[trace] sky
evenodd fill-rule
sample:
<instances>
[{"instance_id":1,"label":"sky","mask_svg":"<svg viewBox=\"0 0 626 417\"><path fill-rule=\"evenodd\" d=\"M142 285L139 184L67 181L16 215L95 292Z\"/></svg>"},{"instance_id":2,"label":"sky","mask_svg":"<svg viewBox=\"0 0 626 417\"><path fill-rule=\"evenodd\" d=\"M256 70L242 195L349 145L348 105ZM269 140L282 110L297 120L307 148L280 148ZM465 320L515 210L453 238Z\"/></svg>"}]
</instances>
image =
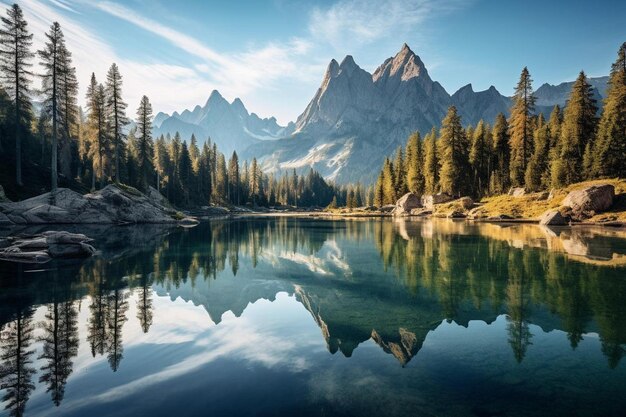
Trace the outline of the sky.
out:
<instances>
[{"instance_id":1,"label":"sky","mask_svg":"<svg viewBox=\"0 0 626 417\"><path fill-rule=\"evenodd\" d=\"M81 103L92 71L101 82L112 62L117 63L124 78L123 94L129 105L129 115L133 117L141 96L148 95L155 110L170 113L204 104L215 88L227 99L241 98L248 110L262 117L276 117L282 125L294 120L304 109L319 87L326 67L333 57L339 61L349 53L363 69L371 72L387 58L396 54L405 42L422 58L432 79L439 81L450 94L470 82L476 92L494 85L502 94L511 95L522 68L528 66L537 88L545 82L553 84L573 80L581 69L591 76L607 75L619 47L626 39L626 2L598 0L594 1L426 0L327 0L317 1L291 0L220 1L112 0L19 0L34 37L34 47L40 48L46 31L54 20L61 24L79 76ZM14 1L0 0L5 8Z\"/></svg>"}]
</instances>

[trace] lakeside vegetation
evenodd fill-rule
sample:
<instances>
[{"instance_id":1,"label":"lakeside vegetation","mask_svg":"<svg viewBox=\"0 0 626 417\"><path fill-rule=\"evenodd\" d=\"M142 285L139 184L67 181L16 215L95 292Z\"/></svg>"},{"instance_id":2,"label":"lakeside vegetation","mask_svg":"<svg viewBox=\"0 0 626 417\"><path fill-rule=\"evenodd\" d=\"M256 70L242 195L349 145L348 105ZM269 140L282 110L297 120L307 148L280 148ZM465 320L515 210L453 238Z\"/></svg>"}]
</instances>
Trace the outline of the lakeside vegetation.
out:
<instances>
[{"instance_id":1,"label":"lakeside vegetation","mask_svg":"<svg viewBox=\"0 0 626 417\"><path fill-rule=\"evenodd\" d=\"M240 162L236 152L227 158L209 138L183 138L178 134L152 138L152 107L148 96L143 96L137 108L134 125L126 113L128 105L123 99L123 77L116 63L111 64L104 83L98 81L92 73L86 95L86 110L78 106L78 81L71 53L67 48L61 26L55 21L45 35L46 41L44 48L36 53L32 49L33 34L29 32L27 22L19 5L15 4L6 10L0 31L0 67L2 74L0 89L0 153L4 162L0 170L0 181L8 197L17 200L33 196L60 186L83 192L100 189L110 183L126 184L143 191L152 186L164 194L173 204L183 207L215 204L265 206L271 205L326 206L334 199L343 204L347 190L328 183L313 169L306 175L299 175L294 171L277 175L264 173L256 160ZM39 57L40 73L34 70L34 57ZM39 77L42 87L35 93L35 82Z\"/></svg>"},{"instance_id":2,"label":"lakeside vegetation","mask_svg":"<svg viewBox=\"0 0 626 417\"><path fill-rule=\"evenodd\" d=\"M7 8L0 31L0 67L2 74L0 89L0 152L5 162L0 169L0 181L8 198L19 200L62 186L84 193L102 188L111 183L130 185L142 191L154 187L177 207L196 207L210 205L231 205L348 208L393 204L408 191L418 195L439 193L485 199L486 206L496 206L497 196L506 193L510 187L523 187L529 192L565 188L572 184L592 179L624 177L626 170L626 42L619 49L617 59L611 68L608 91L601 113L585 73L581 71L573 86L566 108L555 106L549 118L535 112L532 78L525 67L517 85L509 118L499 113L493 126L481 121L475 126L464 126L456 108L451 106L438 131L435 127L423 137L418 131L409 137L405 147L399 147L394 157L386 160L374 185L367 187L360 184L338 185L328 182L313 169L301 176L294 170L281 173L266 173L256 159L240 162L236 151L228 157L208 138L182 138L180 134L152 137L152 107L148 96L141 97L134 122L129 119L123 93L123 77L116 63L111 64L104 82L99 82L93 73L89 81L85 109L78 106L78 82L71 52L67 48L61 26L55 21L46 34L44 47L35 53L32 49L33 36L19 6L15 4ZM39 59L41 71L34 71L34 57ZM34 87L36 79L41 81L41 88Z\"/></svg>"},{"instance_id":3,"label":"lakeside vegetation","mask_svg":"<svg viewBox=\"0 0 626 417\"><path fill-rule=\"evenodd\" d=\"M499 113L493 127L481 120L476 126L463 127L461 118L454 106L450 107L438 131L434 128L423 138L418 131L410 136L405 148L398 148L395 157L386 159L372 192L374 205L394 204L397 199L409 191L418 195L444 193L459 197L463 195L479 198L504 194L512 187L522 187L531 192L554 188L561 189L578 182L600 178L624 177L626 173L626 42L619 48L617 58L611 68L606 99L598 118L599 107L585 73L581 71L573 86L565 109L555 106L548 120L540 113L536 115L531 76L527 68L523 69L515 91L509 118Z\"/></svg>"}]
</instances>

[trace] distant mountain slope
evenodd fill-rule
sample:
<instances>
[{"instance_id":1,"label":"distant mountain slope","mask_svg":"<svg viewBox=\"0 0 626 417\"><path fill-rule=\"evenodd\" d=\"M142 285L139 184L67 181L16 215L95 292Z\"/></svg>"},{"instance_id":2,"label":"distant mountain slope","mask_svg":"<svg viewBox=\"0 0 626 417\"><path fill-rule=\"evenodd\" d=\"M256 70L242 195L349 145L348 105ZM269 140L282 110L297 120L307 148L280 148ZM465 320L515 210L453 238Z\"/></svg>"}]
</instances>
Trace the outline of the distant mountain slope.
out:
<instances>
[{"instance_id":1,"label":"distant mountain slope","mask_svg":"<svg viewBox=\"0 0 626 417\"><path fill-rule=\"evenodd\" d=\"M295 169L303 173L313 167L327 178L342 183L355 182L372 183L385 157L393 153L394 149L405 143L409 134L419 130L424 136L433 126L438 127L449 106L456 105L465 125L475 124L482 119L491 124L500 112L508 115L512 98L501 95L494 86L486 90L475 92L469 83L450 96L439 83L431 79L423 62L405 43L401 50L393 57L387 59L371 74L359 67L348 54L340 64L335 60L331 60L318 90L304 111L297 119L293 136L275 141L254 143L242 152L245 159L255 157L261 161L263 169L269 172L278 172ZM555 104L564 106L573 81L555 86L544 84L537 91L537 111L548 116ZM600 104L605 92L608 77L590 78Z\"/></svg>"},{"instance_id":2,"label":"distant mountain slope","mask_svg":"<svg viewBox=\"0 0 626 417\"><path fill-rule=\"evenodd\" d=\"M224 99L217 90L214 90L204 106L197 106L191 111L185 109L182 113L174 112L171 116L164 113L158 113L154 120L155 129L153 133L155 137L169 134L173 137L176 132L180 133L182 138L188 140L193 133L201 144L209 138L218 145L222 152L228 155L234 150L240 151L255 143L270 139L275 139L287 136L292 133L294 126L293 122L286 127L279 126L275 118L260 119L255 113L250 114L240 99L236 99L231 103Z\"/></svg>"}]
</instances>

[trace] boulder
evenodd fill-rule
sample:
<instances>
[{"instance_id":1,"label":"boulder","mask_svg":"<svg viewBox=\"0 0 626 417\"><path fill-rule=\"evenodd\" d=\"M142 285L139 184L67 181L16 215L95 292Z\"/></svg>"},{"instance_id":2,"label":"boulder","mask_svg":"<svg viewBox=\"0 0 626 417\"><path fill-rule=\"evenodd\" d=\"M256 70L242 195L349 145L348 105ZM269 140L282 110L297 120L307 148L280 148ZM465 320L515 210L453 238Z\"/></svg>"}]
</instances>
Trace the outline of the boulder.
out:
<instances>
[{"instance_id":1,"label":"boulder","mask_svg":"<svg viewBox=\"0 0 626 417\"><path fill-rule=\"evenodd\" d=\"M499 214L497 215L488 217L487 220L494 221L501 221L512 220L513 218L512 216L505 214Z\"/></svg>"},{"instance_id":2,"label":"boulder","mask_svg":"<svg viewBox=\"0 0 626 417\"><path fill-rule=\"evenodd\" d=\"M393 205L389 204L390 205L385 205L380 208L380 211L384 213L388 213L393 211L396 207L397 206Z\"/></svg>"},{"instance_id":3,"label":"boulder","mask_svg":"<svg viewBox=\"0 0 626 417\"><path fill-rule=\"evenodd\" d=\"M469 197L463 197L457 200L463 209L468 210L472 208L474 204L474 201Z\"/></svg>"},{"instance_id":4,"label":"boulder","mask_svg":"<svg viewBox=\"0 0 626 417\"><path fill-rule=\"evenodd\" d=\"M35 235L23 235L15 237L10 237L0 240L0 260L25 263L43 263L48 261L53 258L66 258L87 257L92 256L96 252L95 248L87 243L91 241L91 239L81 234L77 234L61 231L50 231Z\"/></svg>"},{"instance_id":5,"label":"boulder","mask_svg":"<svg viewBox=\"0 0 626 417\"><path fill-rule=\"evenodd\" d=\"M411 216L419 216L421 217L431 215L433 211L431 209L423 208L414 208L416 209L412 209L410 213Z\"/></svg>"},{"instance_id":6,"label":"boulder","mask_svg":"<svg viewBox=\"0 0 626 417\"><path fill-rule=\"evenodd\" d=\"M479 206L470 210L467 214L468 218L473 219L482 219L487 218L487 215L483 207Z\"/></svg>"},{"instance_id":7,"label":"boulder","mask_svg":"<svg viewBox=\"0 0 626 417\"><path fill-rule=\"evenodd\" d=\"M419 196L409 192L403 196L396 202L396 206L393 212L394 215L406 215L410 214L411 210L413 209L422 207Z\"/></svg>"},{"instance_id":8,"label":"boulder","mask_svg":"<svg viewBox=\"0 0 626 417\"><path fill-rule=\"evenodd\" d=\"M67 258L88 257L94 255L96 251L94 247L86 243L78 242L80 243L53 243L48 246L48 252L52 257L56 258L58 257Z\"/></svg>"},{"instance_id":9,"label":"boulder","mask_svg":"<svg viewBox=\"0 0 626 417\"><path fill-rule=\"evenodd\" d=\"M569 217L563 216L559 210L548 210L541 216L539 224L547 226L565 226L569 224Z\"/></svg>"},{"instance_id":10,"label":"boulder","mask_svg":"<svg viewBox=\"0 0 626 417\"><path fill-rule=\"evenodd\" d=\"M526 193L526 192L525 188L521 187L511 187L508 193L509 196L516 197L516 198L524 196Z\"/></svg>"},{"instance_id":11,"label":"boulder","mask_svg":"<svg viewBox=\"0 0 626 417\"><path fill-rule=\"evenodd\" d=\"M20 202L0 203L0 224L9 222L15 224L62 224L79 223L83 224L168 223L175 222L174 216L176 213L156 190L148 190L149 196L143 194L134 188L125 186L112 184L94 193L83 195L68 189L60 188L54 193L47 193Z\"/></svg>"},{"instance_id":12,"label":"boulder","mask_svg":"<svg viewBox=\"0 0 626 417\"><path fill-rule=\"evenodd\" d=\"M183 227L194 227L198 225L200 223L196 218L192 217L186 217L180 220L179 220L178 224Z\"/></svg>"},{"instance_id":13,"label":"boulder","mask_svg":"<svg viewBox=\"0 0 626 417\"><path fill-rule=\"evenodd\" d=\"M551 194L550 192L546 191L541 191L543 192L536 193L535 196L535 200L538 201L543 201L548 200Z\"/></svg>"},{"instance_id":14,"label":"boulder","mask_svg":"<svg viewBox=\"0 0 626 417\"><path fill-rule=\"evenodd\" d=\"M428 195L423 196L421 200L422 206L429 209L433 209L435 204L440 204L448 202L453 200L453 197L447 194L443 193L434 194Z\"/></svg>"},{"instance_id":15,"label":"boulder","mask_svg":"<svg viewBox=\"0 0 626 417\"><path fill-rule=\"evenodd\" d=\"M6 203L11 201L7 198L3 188L1 184L0 186L0 203Z\"/></svg>"},{"instance_id":16,"label":"boulder","mask_svg":"<svg viewBox=\"0 0 626 417\"><path fill-rule=\"evenodd\" d=\"M591 217L597 213L602 212L608 209L612 206L615 195L615 190L613 185L607 184L601 185L594 185L570 192L561 203L563 206L570 207L575 215L579 217Z\"/></svg>"},{"instance_id":17,"label":"boulder","mask_svg":"<svg viewBox=\"0 0 626 417\"><path fill-rule=\"evenodd\" d=\"M449 213L448 213L446 217L452 219L457 219L466 218L467 216L466 214L462 212L457 210L454 210Z\"/></svg>"}]
</instances>

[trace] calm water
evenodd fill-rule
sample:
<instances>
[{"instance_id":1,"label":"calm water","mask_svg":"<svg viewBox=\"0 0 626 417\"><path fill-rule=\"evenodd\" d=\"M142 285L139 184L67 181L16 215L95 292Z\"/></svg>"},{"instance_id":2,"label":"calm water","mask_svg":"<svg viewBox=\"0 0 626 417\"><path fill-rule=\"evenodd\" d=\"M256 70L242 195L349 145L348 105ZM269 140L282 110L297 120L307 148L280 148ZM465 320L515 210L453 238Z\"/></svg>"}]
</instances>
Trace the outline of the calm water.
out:
<instances>
[{"instance_id":1,"label":"calm water","mask_svg":"<svg viewBox=\"0 0 626 417\"><path fill-rule=\"evenodd\" d=\"M471 225L447 221L438 222L348 221L270 218L204 224L192 229L164 229L153 227L120 227L80 229L96 238L100 255L86 261L57 262L31 267L0 263L0 415L51 416L470 416L624 416L626 404L626 239L588 231L550 230L532 226Z\"/></svg>"}]
</instances>

